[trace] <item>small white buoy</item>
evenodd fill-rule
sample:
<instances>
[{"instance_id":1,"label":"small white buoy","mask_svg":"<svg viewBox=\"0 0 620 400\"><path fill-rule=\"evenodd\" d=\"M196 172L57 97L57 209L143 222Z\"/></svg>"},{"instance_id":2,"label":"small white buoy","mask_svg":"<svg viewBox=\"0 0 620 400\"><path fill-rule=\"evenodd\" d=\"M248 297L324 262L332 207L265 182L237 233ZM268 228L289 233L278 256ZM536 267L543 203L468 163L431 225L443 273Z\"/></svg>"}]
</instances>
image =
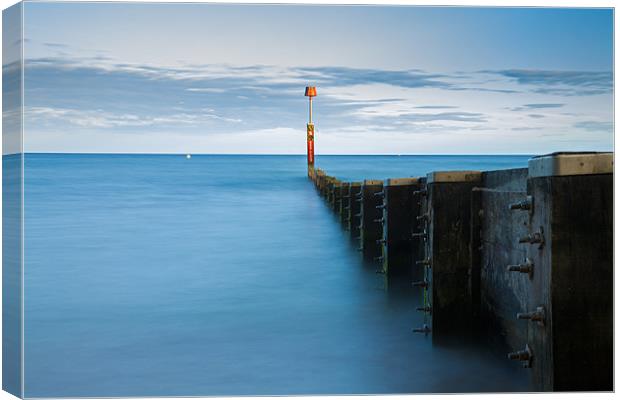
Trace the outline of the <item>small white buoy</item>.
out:
<instances>
[{"instance_id":1,"label":"small white buoy","mask_svg":"<svg viewBox=\"0 0 620 400\"><path fill-rule=\"evenodd\" d=\"M186 157L187 159L191 159L191 154L187 154Z\"/></svg>"}]
</instances>

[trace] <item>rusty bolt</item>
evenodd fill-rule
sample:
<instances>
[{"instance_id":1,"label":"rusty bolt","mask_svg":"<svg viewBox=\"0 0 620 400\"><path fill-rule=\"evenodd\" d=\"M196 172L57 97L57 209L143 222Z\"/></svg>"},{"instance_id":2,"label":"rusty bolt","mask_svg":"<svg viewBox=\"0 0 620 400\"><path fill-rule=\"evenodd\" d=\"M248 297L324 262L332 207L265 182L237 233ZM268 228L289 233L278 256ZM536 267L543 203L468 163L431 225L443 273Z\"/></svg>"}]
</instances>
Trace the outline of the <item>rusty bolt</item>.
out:
<instances>
[{"instance_id":1,"label":"rusty bolt","mask_svg":"<svg viewBox=\"0 0 620 400\"><path fill-rule=\"evenodd\" d=\"M507 267L507 271L510 272L528 273L530 276L531 277L533 273L534 265L532 261L528 258L525 259L527 260L523 263L514 265L508 265Z\"/></svg>"},{"instance_id":2,"label":"rusty bolt","mask_svg":"<svg viewBox=\"0 0 620 400\"><path fill-rule=\"evenodd\" d=\"M520 202L510 204L509 207L510 210L532 210L533 206L533 200L532 196L527 196L526 200L524 200Z\"/></svg>"},{"instance_id":3,"label":"rusty bolt","mask_svg":"<svg viewBox=\"0 0 620 400\"><path fill-rule=\"evenodd\" d=\"M431 332L431 329L425 324L420 328L414 328L412 331L416 333L422 333L427 334Z\"/></svg>"},{"instance_id":4,"label":"rusty bolt","mask_svg":"<svg viewBox=\"0 0 620 400\"><path fill-rule=\"evenodd\" d=\"M420 221L421 220L429 221L430 219L430 214L428 213L426 213L424 214L417 217L416 216L416 220Z\"/></svg>"},{"instance_id":5,"label":"rusty bolt","mask_svg":"<svg viewBox=\"0 0 620 400\"><path fill-rule=\"evenodd\" d=\"M537 307L535 311L523 313L517 313L517 316L516 314L517 319L525 319L537 322L541 325L544 325L545 316L545 312L544 307L540 306L538 307Z\"/></svg>"},{"instance_id":6,"label":"rusty bolt","mask_svg":"<svg viewBox=\"0 0 620 400\"><path fill-rule=\"evenodd\" d=\"M531 367L531 363L533 356L528 344L527 343L526 346L524 350L517 351L509 353L508 354L508 358L511 360L523 361L523 367L525 368L529 368Z\"/></svg>"},{"instance_id":7,"label":"rusty bolt","mask_svg":"<svg viewBox=\"0 0 620 400\"><path fill-rule=\"evenodd\" d=\"M519 243L539 244L539 248L541 248L544 244L544 237L542 231L542 226L540 232L535 232L519 238Z\"/></svg>"}]
</instances>

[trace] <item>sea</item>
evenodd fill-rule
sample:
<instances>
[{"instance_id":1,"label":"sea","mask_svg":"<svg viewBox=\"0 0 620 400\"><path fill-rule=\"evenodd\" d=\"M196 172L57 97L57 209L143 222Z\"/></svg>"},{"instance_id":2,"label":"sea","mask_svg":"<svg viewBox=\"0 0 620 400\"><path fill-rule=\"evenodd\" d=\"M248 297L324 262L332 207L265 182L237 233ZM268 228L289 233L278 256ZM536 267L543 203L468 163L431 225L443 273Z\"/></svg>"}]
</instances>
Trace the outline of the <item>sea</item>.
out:
<instances>
[{"instance_id":1,"label":"sea","mask_svg":"<svg viewBox=\"0 0 620 400\"><path fill-rule=\"evenodd\" d=\"M434 345L430 336L411 332L422 325L422 315L415 310L422 298L416 288L392 289L362 256L307 177L306 156L192 155L26 154L24 160L24 380L25 397L207 396L443 393L527 391L527 371L483 344ZM527 166L528 156L318 156L315 165L344 180L378 179L419 176L435 170L492 170Z\"/></svg>"}]
</instances>

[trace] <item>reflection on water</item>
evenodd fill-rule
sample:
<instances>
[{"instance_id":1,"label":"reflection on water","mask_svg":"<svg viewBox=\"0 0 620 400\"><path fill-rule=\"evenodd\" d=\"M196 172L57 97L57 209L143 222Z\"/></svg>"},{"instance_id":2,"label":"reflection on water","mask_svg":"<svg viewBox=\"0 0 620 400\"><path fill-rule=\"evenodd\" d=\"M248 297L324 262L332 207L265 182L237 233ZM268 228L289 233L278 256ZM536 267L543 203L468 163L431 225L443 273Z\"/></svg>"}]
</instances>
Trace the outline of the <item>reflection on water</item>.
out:
<instances>
[{"instance_id":1,"label":"reflection on water","mask_svg":"<svg viewBox=\"0 0 620 400\"><path fill-rule=\"evenodd\" d=\"M524 372L482 346L432 347L430 338L410 332L423 318L415 309L422 295L407 284L385 286L382 276L375 274L376 266L363 262L350 239L305 175L306 169L304 156L199 156L45 155L26 155L25 164L25 396L235 395L515 391L528 389ZM422 175L428 160L411 157L322 157L317 163L351 178ZM432 161L453 169L476 165L476 157L455 157ZM524 166L526 157L484 159L498 168Z\"/></svg>"}]
</instances>

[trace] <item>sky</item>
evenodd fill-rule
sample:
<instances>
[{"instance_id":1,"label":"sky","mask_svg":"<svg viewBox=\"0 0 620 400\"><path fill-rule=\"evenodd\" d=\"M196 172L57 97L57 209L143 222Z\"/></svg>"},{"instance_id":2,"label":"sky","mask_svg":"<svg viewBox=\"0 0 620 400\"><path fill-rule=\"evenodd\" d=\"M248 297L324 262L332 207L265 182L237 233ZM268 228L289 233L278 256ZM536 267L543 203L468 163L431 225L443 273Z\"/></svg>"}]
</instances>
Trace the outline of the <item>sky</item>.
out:
<instances>
[{"instance_id":1,"label":"sky","mask_svg":"<svg viewBox=\"0 0 620 400\"><path fill-rule=\"evenodd\" d=\"M29 2L24 5L25 106L24 147L26 152L304 154L308 105L304 93L305 85L317 85L318 94L313 103L317 154L540 154L556 151L613 150L613 15L612 9L507 8L380 6L238 5L228 4L62 3Z\"/></svg>"}]
</instances>

